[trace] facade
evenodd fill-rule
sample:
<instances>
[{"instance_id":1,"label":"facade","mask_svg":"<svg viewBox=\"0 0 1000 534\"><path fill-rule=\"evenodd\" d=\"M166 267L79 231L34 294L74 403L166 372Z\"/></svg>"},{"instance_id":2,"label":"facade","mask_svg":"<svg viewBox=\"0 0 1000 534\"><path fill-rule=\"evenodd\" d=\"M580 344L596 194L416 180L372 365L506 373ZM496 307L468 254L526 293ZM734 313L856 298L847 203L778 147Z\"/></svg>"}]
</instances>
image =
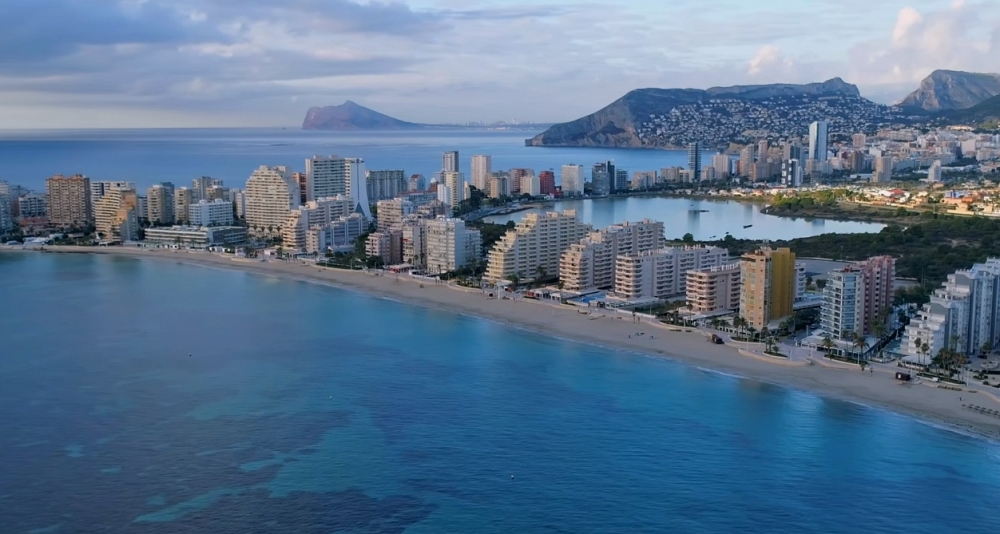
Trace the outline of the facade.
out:
<instances>
[{"instance_id":1,"label":"facade","mask_svg":"<svg viewBox=\"0 0 1000 534\"><path fill-rule=\"evenodd\" d=\"M91 198L90 180L86 176L78 175L67 177L56 175L47 179L46 184L49 206L49 219L52 224L62 227L80 227L93 224L94 220Z\"/></svg>"},{"instance_id":2,"label":"facade","mask_svg":"<svg viewBox=\"0 0 1000 534\"><path fill-rule=\"evenodd\" d=\"M781 175L782 184L788 187L802 187L803 179L804 172L799 160L795 159L782 160Z\"/></svg>"},{"instance_id":3,"label":"facade","mask_svg":"<svg viewBox=\"0 0 1000 534\"><path fill-rule=\"evenodd\" d=\"M316 155L306 160L306 193L307 201L319 198L333 197L339 195L347 195L350 187L347 164L347 160L337 155L321 156Z\"/></svg>"},{"instance_id":4,"label":"facade","mask_svg":"<svg viewBox=\"0 0 1000 534\"><path fill-rule=\"evenodd\" d=\"M400 198L388 200L382 200L377 203L377 214L378 232L385 232L392 228L399 227L407 216L414 214L416 211L416 205L412 202L408 200Z\"/></svg>"},{"instance_id":5,"label":"facade","mask_svg":"<svg viewBox=\"0 0 1000 534\"><path fill-rule=\"evenodd\" d=\"M453 172L460 172L459 163L459 151L449 151L442 154L442 173Z\"/></svg>"},{"instance_id":6,"label":"facade","mask_svg":"<svg viewBox=\"0 0 1000 534\"><path fill-rule=\"evenodd\" d=\"M542 276L558 275L560 255L573 244L578 242L591 231L592 227L579 221L574 210L569 210L562 212L530 213L496 243L488 256L488 267L484 278L489 281L496 282L515 276L520 280L530 280Z\"/></svg>"},{"instance_id":7,"label":"facade","mask_svg":"<svg viewBox=\"0 0 1000 534\"><path fill-rule=\"evenodd\" d=\"M874 183L882 183L890 181L894 166L894 162L892 156L884 156L875 158L874 163L874 168L871 180Z\"/></svg>"},{"instance_id":8,"label":"facade","mask_svg":"<svg viewBox=\"0 0 1000 534\"><path fill-rule=\"evenodd\" d=\"M245 191L247 204L246 209L246 223L257 235L272 234L280 233L292 209L298 207L299 190L287 168L282 166L272 167L262 166L253 172L247 182Z\"/></svg>"},{"instance_id":9,"label":"facade","mask_svg":"<svg viewBox=\"0 0 1000 534\"><path fill-rule=\"evenodd\" d=\"M103 196L112 191L121 190L136 190L135 184L127 181L90 181L90 195L92 210L96 212L96 207L97 203Z\"/></svg>"},{"instance_id":10,"label":"facade","mask_svg":"<svg viewBox=\"0 0 1000 534\"><path fill-rule=\"evenodd\" d=\"M928 170L928 182L942 182L942 165L940 160L936 160L931 165Z\"/></svg>"},{"instance_id":11,"label":"facade","mask_svg":"<svg viewBox=\"0 0 1000 534\"><path fill-rule=\"evenodd\" d=\"M43 218L48 216L48 201L46 195L37 193L28 193L16 199L17 205L17 213L20 218L25 219L34 219ZM9 200L12 197L8 196Z\"/></svg>"},{"instance_id":12,"label":"facade","mask_svg":"<svg viewBox=\"0 0 1000 534\"><path fill-rule=\"evenodd\" d=\"M924 305L916 318L906 328L900 350L907 356L926 364L944 348L952 349L968 356L995 348L1000 344L1000 259L992 258L983 263L977 264L970 269L953 273L931 297L930 302ZM922 345L927 345L927 351L921 350Z\"/></svg>"},{"instance_id":13,"label":"facade","mask_svg":"<svg viewBox=\"0 0 1000 534\"><path fill-rule=\"evenodd\" d=\"M583 165L570 164L561 166L561 175L562 191L564 196L582 196L584 193L585 178Z\"/></svg>"},{"instance_id":14,"label":"facade","mask_svg":"<svg viewBox=\"0 0 1000 534\"><path fill-rule=\"evenodd\" d=\"M301 251L308 250L308 233L310 229L320 227L349 216L353 213L354 202L349 198L341 195L336 197L313 200L291 211L281 228L282 241L286 249Z\"/></svg>"},{"instance_id":15,"label":"facade","mask_svg":"<svg viewBox=\"0 0 1000 534\"><path fill-rule=\"evenodd\" d=\"M487 188L484 192L490 198L497 199L510 196L511 192L510 183L510 178L508 173L504 171L500 171L492 174L488 181Z\"/></svg>"},{"instance_id":16,"label":"facade","mask_svg":"<svg viewBox=\"0 0 1000 534\"><path fill-rule=\"evenodd\" d=\"M624 255L632 255L660 248L664 242L664 227L662 222L646 219L635 223L627 222L592 233L578 243L572 244L560 257L559 275L565 289L572 291L583 291L595 289L612 289L615 284L615 263L618 257Z\"/></svg>"},{"instance_id":17,"label":"facade","mask_svg":"<svg viewBox=\"0 0 1000 534\"><path fill-rule=\"evenodd\" d=\"M534 176L534 170L527 168L514 168L509 171L510 178L508 183L511 191L511 196L518 196L524 193L522 190L522 181L525 176Z\"/></svg>"},{"instance_id":18,"label":"facade","mask_svg":"<svg viewBox=\"0 0 1000 534\"><path fill-rule=\"evenodd\" d=\"M95 217L95 229L102 240L110 240L133 241L138 238L139 223L138 219L139 201L136 192L132 190L110 190L97 202Z\"/></svg>"},{"instance_id":19,"label":"facade","mask_svg":"<svg viewBox=\"0 0 1000 534\"><path fill-rule=\"evenodd\" d=\"M712 166L715 170L716 176L719 179L727 178L731 173L731 159L729 154L715 154L712 159Z\"/></svg>"},{"instance_id":20,"label":"facade","mask_svg":"<svg viewBox=\"0 0 1000 534\"><path fill-rule=\"evenodd\" d=\"M174 203L174 187L172 183L168 182L156 184L147 190L147 204L146 217L151 224L156 225L173 225L175 220Z\"/></svg>"},{"instance_id":21,"label":"facade","mask_svg":"<svg viewBox=\"0 0 1000 534\"><path fill-rule=\"evenodd\" d=\"M482 259L482 241L480 231L467 228L464 221L460 219L438 218L438 219L423 221L426 228L425 241L426 245L426 272L434 274L453 272L464 267L473 265Z\"/></svg>"},{"instance_id":22,"label":"facade","mask_svg":"<svg viewBox=\"0 0 1000 534\"><path fill-rule=\"evenodd\" d=\"M242 227L216 227L210 228L186 226L165 227L149 228L145 230L145 241L152 244L165 245L202 247L215 246L229 246L241 244L247 242L247 229Z\"/></svg>"},{"instance_id":23,"label":"facade","mask_svg":"<svg viewBox=\"0 0 1000 534\"><path fill-rule=\"evenodd\" d=\"M729 263L729 252L719 247L691 246L693 247L670 247L647 251L636 254L618 256L615 266L615 295L630 301L671 298L686 295L687 289L687 272L691 270L700 270Z\"/></svg>"},{"instance_id":24,"label":"facade","mask_svg":"<svg viewBox=\"0 0 1000 534\"><path fill-rule=\"evenodd\" d=\"M457 208L462 201L465 200L465 182L464 175L459 172L453 172L449 171L444 173L444 182L448 189L448 206L453 209Z\"/></svg>"},{"instance_id":25,"label":"facade","mask_svg":"<svg viewBox=\"0 0 1000 534\"><path fill-rule=\"evenodd\" d=\"M328 250L341 250L353 248L354 241L368 230L368 219L360 214L354 213L348 216L340 218L327 224L311 227L306 234L306 252L311 254L324 252Z\"/></svg>"},{"instance_id":26,"label":"facade","mask_svg":"<svg viewBox=\"0 0 1000 534\"><path fill-rule=\"evenodd\" d=\"M691 172L692 180L697 180L701 175L701 153L699 143L692 143L688 145L688 170Z\"/></svg>"},{"instance_id":27,"label":"facade","mask_svg":"<svg viewBox=\"0 0 1000 534\"><path fill-rule=\"evenodd\" d=\"M0 193L0 234L4 234L13 230L13 220L11 203L10 198L6 193Z\"/></svg>"},{"instance_id":28,"label":"facade","mask_svg":"<svg viewBox=\"0 0 1000 534\"><path fill-rule=\"evenodd\" d=\"M740 314L753 328L760 329L765 327L773 321L780 320L792 314L798 277L794 253L787 248L772 249L768 246L754 252L746 254L741 258L741 281Z\"/></svg>"},{"instance_id":29,"label":"facade","mask_svg":"<svg viewBox=\"0 0 1000 534\"><path fill-rule=\"evenodd\" d=\"M686 286L686 303L693 313L702 315L721 314L738 311L740 302L740 291L741 267L739 262L727 263L707 268L690 270L687 273Z\"/></svg>"},{"instance_id":30,"label":"facade","mask_svg":"<svg viewBox=\"0 0 1000 534\"><path fill-rule=\"evenodd\" d=\"M213 201L205 200L201 200L189 207L189 221L192 226L201 227L224 226L231 226L234 224L233 209L233 204L225 200L218 199Z\"/></svg>"},{"instance_id":31,"label":"facade","mask_svg":"<svg viewBox=\"0 0 1000 534\"><path fill-rule=\"evenodd\" d=\"M526 194L535 197L540 196L541 192L541 186L539 178L533 174L529 174L521 177L520 182L520 192L522 195Z\"/></svg>"},{"instance_id":32,"label":"facade","mask_svg":"<svg viewBox=\"0 0 1000 534\"><path fill-rule=\"evenodd\" d=\"M547 196L553 196L556 194L555 175L553 171L548 170L539 172L539 187L540 195Z\"/></svg>"},{"instance_id":33,"label":"facade","mask_svg":"<svg viewBox=\"0 0 1000 534\"><path fill-rule=\"evenodd\" d=\"M474 155L471 159L471 181L472 185L481 191L485 191L487 187L490 176L492 172L492 167L491 156L487 155Z\"/></svg>"},{"instance_id":34,"label":"facade","mask_svg":"<svg viewBox=\"0 0 1000 534\"><path fill-rule=\"evenodd\" d=\"M856 267L849 266L831 272L823 292L824 300L821 312L821 328L834 339L851 340L855 334L862 335L866 330L866 325L864 313L865 288L864 273Z\"/></svg>"},{"instance_id":35,"label":"facade","mask_svg":"<svg viewBox=\"0 0 1000 534\"><path fill-rule=\"evenodd\" d=\"M180 187L174 191L173 195L174 201L173 211L174 217L174 221L180 225L190 225L190 208L196 201L197 203L195 190L184 187Z\"/></svg>"},{"instance_id":36,"label":"facade","mask_svg":"<svg viewBox=\"0 0 1000 534\"><path fill-rule=\"evenodd\" d=\"M406 221L402 226L403 263L411 265L415 269L422 270L426 268L426 225L420 220Z\"/></svg>"},{"instance_id":37,"label":"facade","mask_svg":"<svg viewBox=\"0 0 1000 534\"><path fill-rule=\"evenodd\" d=\"M210 199L209 191L214 188L223 188L223 181L221 180L202 176L204 177L193 178L191 190L192 189L197 200Z\"/></svg>"},{"instance_id":38,"label":"facade","mask_svg":"<svg viewBox=\"0 0 1000 534\"><path fill-rule=\"evenodd\" d=\"M609 161L595 164L592 168L591 177L591 186L593 195L598 196L606 196L613 192L615 176L615 167L613 162Z\"/></svg>"},{"instance_id":39,"label":"facade","mask_svg":"<svg viewBox=\"0 0 1000 534\"><path fill-rule=\"evenodd\" d=\"M817 121L810 124L809 131L809 145L807 159L812 159L818 161L827 161L828 157L828 131L829 123L826 121Z\"/></svg>"},{"instance_id":40,"label":"facade","mask_svg":"<svg viewBox=\"0 0 1000 534\"><path fill-rule=\"evenodd\" d=\"M379 257L385 265L396 265L402 263L402 234L401 230L391 230L384 232L376 232L369 234L366 243L366 253L367 257Z\"/></svg>"},{"instance_id":41,"label":"facade","mask_svg":"<svg viewBox=\"0 0 1000 534\"><path fill-rule=\"evenodd\" d=\"M381 200L391 199L409 190L404 170L373 170L367 172L366 178L367 198L369 202L377 202Z\"/></svg>"}]
</instances>

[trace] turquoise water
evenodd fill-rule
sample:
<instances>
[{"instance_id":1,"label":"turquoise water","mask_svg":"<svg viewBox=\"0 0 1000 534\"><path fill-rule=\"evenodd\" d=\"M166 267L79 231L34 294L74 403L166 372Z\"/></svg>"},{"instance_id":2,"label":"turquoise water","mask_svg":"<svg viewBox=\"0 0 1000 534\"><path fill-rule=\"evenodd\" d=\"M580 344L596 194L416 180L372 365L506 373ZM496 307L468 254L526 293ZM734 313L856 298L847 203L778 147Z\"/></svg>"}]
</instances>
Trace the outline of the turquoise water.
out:
<instances>
[{"instance_id":1,"label":"turquoise water","mask_svg":"<svg viewBox=\"0 0 1000 534\"><path fill-rule=\"evenodd\" d=\"M0 254L0 532L183 532L374 533L509 532L852 533L857 532L980 533L996 531L1000 487L1000 445L942 430L890 413L652 358L539 336L475 318L428 310L329 288L207 268L113 257Z\"/></svg>"}]
</instances>

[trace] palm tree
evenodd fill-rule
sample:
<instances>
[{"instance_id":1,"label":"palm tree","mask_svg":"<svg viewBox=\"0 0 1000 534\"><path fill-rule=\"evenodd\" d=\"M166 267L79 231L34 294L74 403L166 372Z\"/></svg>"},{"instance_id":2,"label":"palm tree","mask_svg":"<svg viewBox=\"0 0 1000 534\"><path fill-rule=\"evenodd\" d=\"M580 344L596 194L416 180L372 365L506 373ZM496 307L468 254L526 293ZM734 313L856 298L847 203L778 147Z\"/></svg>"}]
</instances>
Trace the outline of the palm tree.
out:
<instances>
[{"instance_id":1,"label":"palm tree","mask_svg":"<svg viewBox=\"0 0 1000 534\"><path fill-rule=\"evenodd\" d=\"M824 348L828 353L835 347L835 343L832 338L828 335L826 335L821 343L822 348Z\"/></svg>"},{"instance_id":2,"label":"palm tree","mask_svg":"<svg viewBox=\"0 0 1000 534\"><path fill-rule=\"evenodd\" d=\"M858 349L857 354L858 362L860 366L861 363L861 358L862 354L866 351L869 346L866 338L861 334L855 332L854 337L853 344L856 349Z\"/></svg>"},{"instance_id":3,"label":"palm tree","mask_svg":"<svg viewBox=\"0 0 1000 534\"><path fill-rule=\"evenodd\" d=\"M927 359L927 355L930 351L930 349L929 345L925 342L925 343L920 344L919 349L922 355L921 363L928 363L924 361Z\"/></svg>"},{"instance_id":4,"label":"palm tree","mask_svg":"<svg viewBox=\"0 0 1000 534\"><path fill-rule=\"evenodd\" d=\"M980 348L981 354L985 355L989 353L992 349L992 344L988 341L987 340Z\"/></svg>"},{"instance_id":5,"label":"palm tree","mask_svg":"<svg viewBox=\"0 0 1000 534\"><path fill-rule=\"evenodd\" d=\"M767 338L770 336L771 332L768 327L764 326L759 332L759 336L763 338Z\"/></svg>"},{"instance_id":6,"label":"palm tree","mask_svg":"<svg viewBox=\"0 0 1000 534\"><path fill-rule=\"evenodd\" d=\"M733 319L733 326L738 332L742 332L747 323L743 317L736 315Z\"/></svg>"}]
</instances>

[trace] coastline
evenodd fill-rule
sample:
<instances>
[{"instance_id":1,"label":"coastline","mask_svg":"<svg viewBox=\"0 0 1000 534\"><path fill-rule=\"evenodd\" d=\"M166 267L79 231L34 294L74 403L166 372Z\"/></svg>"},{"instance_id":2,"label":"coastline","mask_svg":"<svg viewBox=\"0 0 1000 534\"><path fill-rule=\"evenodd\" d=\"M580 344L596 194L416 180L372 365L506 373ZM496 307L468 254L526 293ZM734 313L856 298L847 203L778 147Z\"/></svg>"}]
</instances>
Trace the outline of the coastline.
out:
<instances>
[{"instance_id":1,"label":"coastline","mask_svg":"<svg viewBox=\"0 0 1000 534\"><path fill-rule=\"evenodd\" d=\"M582 313L579 308L527 300L500 300L488 298L479 290L423 281L404 275L376 274L319 267L310 262L246 260L198 251L151 249L80 247L46 247L44 251L0 247L0 253L33 253L99 254L168 261L198 266L221 268L288 280L315 283L417 306L477 317L542 335L668 359L704 370L806 391L828 397L902 414L935 426L1000 442L1000 419L983 415L963 407L963 402L998 409L1000 405L997 395L974 385L965 391L945 390L916 383L902 384L894 380L895 366L875 364L875 373L861 372L854 366L835 365L818 357L802 359L796 362L773 361L741 353L740 344L716 345L707 342L704 333L694 329L688 331L649 321L634 323L627 316L610 311ZM639 331L650 335L634 336Z\"/></svg>"}]
</instances>

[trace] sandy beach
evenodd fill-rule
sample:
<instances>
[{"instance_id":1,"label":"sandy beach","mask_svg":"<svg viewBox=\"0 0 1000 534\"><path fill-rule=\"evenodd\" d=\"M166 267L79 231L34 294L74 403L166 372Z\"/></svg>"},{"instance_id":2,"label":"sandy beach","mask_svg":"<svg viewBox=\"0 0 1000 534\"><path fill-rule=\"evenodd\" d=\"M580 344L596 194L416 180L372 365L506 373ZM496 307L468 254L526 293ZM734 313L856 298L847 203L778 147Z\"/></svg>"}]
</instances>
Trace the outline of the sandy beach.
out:
<instances>
[{"instance_id":1,"label":"sandy beach","mask_svg":"<svg viewBox=\"0 0 1000 534\"><path fill-rule=\"evenodd\" d=\"M874 365L874 373L860 371L858 367L814 357L791 361L740 351L741 346L715 345L707 342L706 333L696 330L684 331L651 321L635 322L628 316L611 312L582 313L577 307L533 301L489 298L480 291L418 280L405 275L381 274L316 267L311 261L246 260L197 251L123 248L46 247L44 252L0 246L0 253L77 253L106 254L238 270L286 279L320 283L412 304L457 313L472 315L547 335L663 357L707 369L813 392L826 396L886 409L954 430L1000 441L1000 419L965 408L964 403L1000 410L1000 390L974 385L961 391L940 388L930 383L900 383L894 379L895 365Z\"/></svg>"}]
</instances>

